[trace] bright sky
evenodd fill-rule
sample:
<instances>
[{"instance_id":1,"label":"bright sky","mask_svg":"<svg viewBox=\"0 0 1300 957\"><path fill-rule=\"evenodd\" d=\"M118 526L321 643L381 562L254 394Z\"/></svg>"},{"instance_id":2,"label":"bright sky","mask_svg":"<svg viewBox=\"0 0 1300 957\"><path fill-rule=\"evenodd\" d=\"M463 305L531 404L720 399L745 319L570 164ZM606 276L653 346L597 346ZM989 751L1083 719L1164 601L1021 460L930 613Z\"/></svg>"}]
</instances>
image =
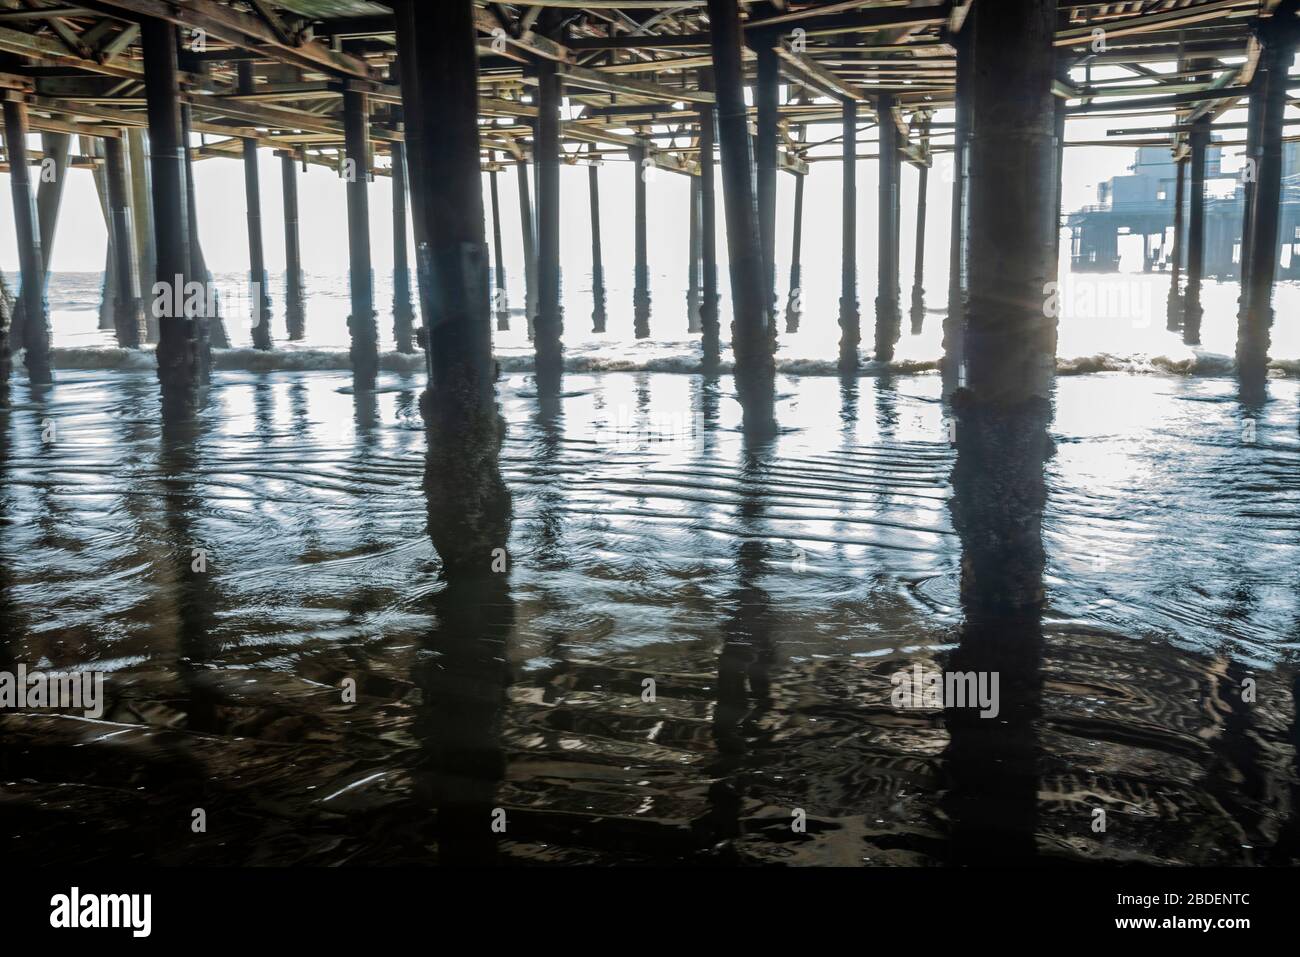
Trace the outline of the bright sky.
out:
<instances>
[{"instance_id":1,"label":"bright sky","mask_svg":"<svg viewBox=\"0 0 1300 957\"><path fill-rule=\"evenodd\" d=\"M238 159L213 158L196 164L198 212L206 259L214 272L240 272L248 266L243 170ZM345 274L347 267L345 184L330 170L314 166L299 174L300 215L303 267L308 274ZM66 186L52 263L54 271L101 271L104 262L106 233L90 171L71 170ZM649 239L653 270L664 268L663 257L686 260L688 186L686 177L657 171L648 185ZM839 215L841 171L839 162L814 162L806 187L805 262L838 258L840 244ZM606 271L633 270L633 169L626 162L610 162L601 171L603 240ZM1062 204L1066 212L1096 201L1098 182L1125 172L1134 159L1132 148L1080 147L1067 150ZM567 275L585 275L591 266L586 167L562 167L562 268ZM267 150L260 151L263 231L268 269L274 273L284 269L284 253L280 161ZM930 180L927 244L929 267L946 269L950 211L951 157L943 153L936 157ZM376 272L392 269L391 187L389 178L378 178L370 187L372 257ZM858 172L861 274L873 274L877 162L861 161ZM510 168L500 177L503 229L508 269L519 270L522 257L515 172ZM902 268L911 270L917 172L904 164L903 189ZM1115 121L1083 119L1069 123L1068 140L1099 139L1108 125L1158 126L1170 120L1158 117ZM788 260L790 219L793 205L793 178L782 174L778 208L779 262ZM14 230L0 228L0 267L12 275L18 262ZM12 224L12 200L5 173L0 184L0 222ZM811 131L810 139L833 137L839 130L829 126ZM40 156L38 136L30 141L33 159ZM935 122L950 120L951 111L940 111ZM483 202L490 218L486 175ZM1224 169L1237 165L1229 151ZM861 146L862 152L875 152L874 142ZM725 252L725 232L720 232L719 249Z\"/></svg>"}]
</instances>

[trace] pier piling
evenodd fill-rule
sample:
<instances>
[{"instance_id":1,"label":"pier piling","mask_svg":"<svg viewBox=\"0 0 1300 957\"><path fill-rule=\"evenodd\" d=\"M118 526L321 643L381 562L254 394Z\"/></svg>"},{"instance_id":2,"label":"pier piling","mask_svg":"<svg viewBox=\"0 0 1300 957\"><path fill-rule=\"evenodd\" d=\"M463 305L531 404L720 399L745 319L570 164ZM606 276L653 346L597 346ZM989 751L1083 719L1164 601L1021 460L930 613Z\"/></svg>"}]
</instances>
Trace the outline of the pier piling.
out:
<instances>
[{"instance_id":1,"label":"pier piling","mask_svg":"<svg viewBox=\"0 0 1300 957\"><path fill-rule=\"evenodd\" d=\"M1183 342L1189 345L1199 345L1202 316L1201 290L1204 267L1205 236L1206 172L1206 152L1210 138L1210 118L1206 116L1195 121L1189 137L1191 174L1187 247L1187 282L1183 302Z\"/></svg>"},{"instance_id":2,"label":"pier piling","mask_svg":"<svg viewBox=\"0 0 1300 957\"><path fill-rule=\"evenodd\" d=\"M634 334L637 339L648 338L650 334L649 323L651 304L647 242L647 224L646 183L649 157L648 148L643 140L629 150L634 169Z\"/></svg>"},{"instance_id":3,"label":"pier piling","mask_svg":"<svg viewBox=\"0 0 1300 957\"><path fill-rule=\"evenodd\" d=\"M1239 321L1236 356L1240 373L1245 378L1261 379L1266 375L1273 313L1272 303L1273 287L1279 260L1279 241L1283 170L1283 121L1288 98L1289 70L1295 56L1297 0L1286 0L1258 30L1263 49L1260 72L1257 76L1259 108L1257 140L1258 153L1249 219L1250 233L1242 239L1242 272L1244 312Z\"/></svg>"},{"instance_id":4,"label":"pier piling","mask_svg":"<svg viewBox=\"0 0 1300 957\"><path fill-rule=\"evenodd\" d=\"M765 294L763 259L752 173L752 159L743 82L741 28L737 0L709 0L710 38L715 75L718 124L724 186L723 195L727 229L733 310L732 337L737 391L742 405L744 429L752 435L765 435L775 431L774 406L775 368L769 318L771 303Z\"/></svg>"},{"instance_id":5,"label":"pier piling","mask_svg":"<svg viewBox=\"0 0 1300 957\"><path fill-rule=\"evenodd\" d=\"M135 243L131 218L126 166L126 149L123 140L117 137L104 137L102 141L104 151L106 188L110 216L112 244L116 254L113 258L114 281L113 286L112 320L118 345L124 348L139 348L145 338L142 306L134 257Z\"/></svg>"},{"instance_id":6,"label":"pier piling","mask_svg":"<svg viewBox=\"0 0 1300 957\"><path fill-rule=\"evenodd\" d=\"M900 136L894 115L895 98L889 94L881 94L876 101L877 123L879 134L878 231L878 284L876 302L875 359L881 363L892 360L900 329L898 229L900 155Z\"/></svg>"},{"instance_id":7,"label":"pier piling","mask_svg":"<svg viewBox=\"0 0 1300 957\"><path fill-rule=\"evenodd\" d=\"M1184 211L1186 195L1187 163L1186 158L1181 158L1176 161L1175 191L1173 217L1173 235L1170 259L1170 287L1167 299L1167 331L1176 331L1181 329L1183 318L1183 302L1181 284L1182 263L1184 256Z\"/></svg>"},{"instance_id":8,"label":"pier piling","mask_svg":"<svg viewBox=\"0 0 1300 957\"><path fill-rule=\"evenodd\" d=\"M355 389L374 389L378 372L377 314L374 307L373 282L369 228L369 212L367 183L370 169L368 132L369 118L369 99L367 93L349 86L343 92L346 165L346 185L351 313L348 320L351 344L350 353Z\"/></svg>"},{"instance_id":9,"label":"pier piling","mask_svg":"<svg viewBox=\"0 0 1300 957\"><path fill-rule=\"evenodd\" d=\"M700 220L701 298L702 368L707 374L715 371L719 362L720 344L719 299L716 229L716 183L714 154L716 139L716 113L712 104L704 103L699 107ZM699 83L701 90L712 91L714 87L713 71L706 68L700 72Z\"/></svg>"},{"instance_id":10,"label":"pier piling","mask_svg":"<svg viewBox=\"0 0 1300 957\"><path fill-rule=\"evenodd\" d=\"M861 339L859 305L857 295L857 219L856 215L857 197L856 187L857 111L856 101L845 99L842 104L842 149L843 157L842 180L842 249L841 294L839 305L839 323L841 330L839 364L840 371L845 374L854 374L859 367L859 347Z\"/></svg>"},{"instance_id":11,"label":"pier piling","mask_svg":"<svg viewBox=\"0 0 1300 957\"><path fill-rule=\"evenodd\" d=\"M290 341L301 341L305 335L305 285L301 262L301 252L296 158L290 151L280 152L285 246L285 305L287 336Z\"/></svg>"},{"instance_id":12,"label":"pier piling","mask_svg":"<svg viewBox=\"0 0 1300 957\"><path fill-rule=\"evenodd\" d=\"M489 172L490 193L493 230L493 295L494 309L498 331L509 331L509 314L507 288L507 274L504 262L501 226L498 175L498 169L494 168Z\"/></svg>"},{"instance_id":13,"label":"pier piling","mask_svg":"<svg viewBox=\"0 0 1300 957\"><path fill-rule=\"evenodd\" d=\"M249 256L249 281L253 347L264 351L272 348L271 325L271 308L265 263L260 198L260 180L257 156L257 139L245 136L242 140L242 155L244 168ZM256 92L252 61L245 60L238 63L238 88L242 96L249 96Z\"/></svg>"},{"instance_id":14,"label":"pier piling","mask_svg":"<svg viewBox=\"0 0 1300 957\"><path fill-rule=\"evenodd\" d=\"M592 333L605 333L607 323L607 300L604 277L600 214L599 171L598 161L593 160L588 167L589 203L591 243L593 313L592 311Z\"/></svg>"},{"instance_id":15,"label":"pier piling","mask_svg":"<svg viewBox=\"0 0 1300 957\"><path fill-rule=\"evenodd\" d=\"M795 173L795 192L792 231L789 288L785 313L785 331L792 334L798 332L802 311L802 272L801 261L804 200L805 174Z\"/></svg>"},{"instance_id":16,"label":"pier piling","mask_svg":"<svg viewBox=\"0 0 1300 957\"><path fill-rule=\"evenodd\" d=\"M408 192L406 151L402 142L390 142L393 220L393 330L396 352L410 354L414 352L413 335L413 309L407 239L407 196ZM495 173L493 173L493 194L495 200Z\"/></svg>"},{"instance_id":17,"label":"pier piling","mask_svg":"<svg viewBox=\"0 0 1300 957\"><path fill-rule=\"evenodd\" d=\"M186 191L186 144L183 133L180 106L181 94L177 55L178 37L175 25L157 18L144 18L141 23L149 131L149 155L157 281L152 285L150 300L158 303L159 294L168 295L173 304L184 296L183 284L191 278L190 245ZM209 366L201 324L188 302L183 312L168 308L158 316L159 333L157 359L164 406L182 414L195 406ZM206 305L207 295L200 297L198 312Z\"/></svg>"},{"instance_id":18,"label":"pier piling","mask_svg":"<svg viewBox=\"0 0 1300 957\"><path fill-rule=\"evenodd\" d=\"M24 316L16 332L22 337L13 344L24 349L24 363L32 384L45 384L53 381L50 357L50 332L48 311L44 291L44 269L36 201L31 188L29 162L27 150L28 120L27 106L20 94L9 94L4 101L5 145L10 172L21 279L20 299Z\"/></svg>"},{"instance_id":19,"label":"pier piling","mask_svg":"<svg viewBox=\"0 0 1300 957\"><path fill-rule=\"evenodd\" d=\"M534 342L538 383L547 388L557 388L563 365L563 315L561 299L560 240L560 187L559 166L561 150L560 129L561 84L554 60L540 59L536 62L538 112L534 156L537 174L537 258L538 295ZM550 32L559 23L553 11L543 11L541 26Z\"/></svg>"}]
</instances>

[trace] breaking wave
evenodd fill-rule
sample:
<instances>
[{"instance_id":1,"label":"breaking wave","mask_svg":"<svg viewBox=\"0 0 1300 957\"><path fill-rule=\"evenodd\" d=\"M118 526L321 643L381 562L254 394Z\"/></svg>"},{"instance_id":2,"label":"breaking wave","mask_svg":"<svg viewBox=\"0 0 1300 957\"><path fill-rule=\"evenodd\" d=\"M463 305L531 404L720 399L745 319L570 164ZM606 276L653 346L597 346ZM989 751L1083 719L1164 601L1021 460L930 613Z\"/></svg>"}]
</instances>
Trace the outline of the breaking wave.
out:
<instances>
[{"instance_id":1,"label":"breaking wave","mask_svg":"<svg viewBox=\"0 0 1300 957\"><path fill-rule=\"evenodd\" d=\"M1057 374L1069 376L1111 372L1189 376L1222 376L1232 374L1236 365L1232 357L1207 351L1185 357L1116 355L1108 353L1057 359ZM265 351L249 348L213 349L213 365L217 370L263 372L286 371L347 371L350 367L349 352L343 349L288 348ZM648 372L692 374L701 372L701 358L697 349L692 353L606 356L588 353L567 356L565 363L566 372L580 373L644 371ZM61 347L51 350L54 367L65 369L117 369L129 371L149 371L156 367L152 348L133 350L111 347ZM898 360L887 363L864 361L859 376L912 375L938 371L938 360ZM839 376L835 360L777 357L777 371L790 376ZM414 373L424 369L423 355L391 351L380 354L381 369L391 372ZM526 373L534 370L534 358L531 354L515 353L497 356L502 373ZM1300 359L1274 359L1269 366L1274 376L1300 377ZM733 372L733 363L726 359L718 366L722 374Z\"/></svg>"}]
</instances>

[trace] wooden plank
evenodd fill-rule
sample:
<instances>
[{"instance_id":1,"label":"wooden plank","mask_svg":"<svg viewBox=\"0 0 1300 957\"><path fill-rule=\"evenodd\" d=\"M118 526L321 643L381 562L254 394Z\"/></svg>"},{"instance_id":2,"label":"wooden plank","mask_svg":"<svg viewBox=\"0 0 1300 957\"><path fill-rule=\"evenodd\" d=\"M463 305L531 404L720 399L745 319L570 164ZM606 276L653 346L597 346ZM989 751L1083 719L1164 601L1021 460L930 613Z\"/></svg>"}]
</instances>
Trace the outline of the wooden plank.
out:
<instances>
[{"instance_id":1,"label":"wooden plank","mask_svg":"<svg viewBox=\"0 0 1300 957\"><path fill-rule=\"evenodd\" d=\"M323 71L332 75L369 78L372 72L365 61L345 53L333 51L318 41L305 41L294 44L282 41L268 25L257 17L218 3L205 3L201 5L183 5L165 0L86 0L85 6L130 21L143 17L160 19L184 28L203 30L209 37L245 50L253 51L283 63Z\"/></svg>"},{"instance_id":2,"label":"wooden plank","mask_svg":"<svg viewBox=\"0 0 1300 957\"><path fill-rule=\"evenodd\" d=\"M598 91L672 102L680 101L701 104L711 104L716 101L713 93L683 88L667 87L656 83L603 73L599 71L573 64L563 63L556 70L566 86L575 86Z\"/></svg>"},{"instance_id":3,"label":"wooden plank","mask_svg":"<svg viewBox=\"0 0 1300 957\"><path fill-rule=\"evenodd\" d=\"M866 101L868 97L865 91L856 85L840 78L830 71L818 65L813 59L796 54L784 44L779 44L776 48L777 54L785 64L785 72L794 79L830 96L862 102Z\"/></svg>"}]
</instances>

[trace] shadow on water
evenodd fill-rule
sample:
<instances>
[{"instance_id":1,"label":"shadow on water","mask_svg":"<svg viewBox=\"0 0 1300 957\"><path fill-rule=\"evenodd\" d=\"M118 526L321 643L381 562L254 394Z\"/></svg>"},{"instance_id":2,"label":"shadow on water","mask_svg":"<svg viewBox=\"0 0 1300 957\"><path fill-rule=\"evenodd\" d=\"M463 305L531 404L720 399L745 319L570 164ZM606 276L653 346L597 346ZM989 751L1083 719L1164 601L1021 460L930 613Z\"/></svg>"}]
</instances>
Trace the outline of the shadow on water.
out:
<instances>
[{"instance_id":1,"label":"shadow on water","mask_svg":"<svg viewBox=\"0 0 1300 957\"><path fill-rule=\"evenodd\" d=\"M710 773L716 779L708 791L710 810L704 821L710 844L733 840L742 834L743 801L747 791L746 772L752 773L758 763L751 760L751 752L762 747L770 735L762 730L763 717L772 705L770 674L773 662L773 630L771 594L763 587L768 564L774 557L763 526L765 507L763 489L774 440L761 435L746 434L743 442L740 469L740 499L735 511L735 584L727 598L729 610L721 626L722 644L717 663L717 694L713 720L713 736L717 753Z\"/></svg>"},{"instance_id":2,"label":"shadow on water","mask_svg":"<svg viewBox=\"0 0 1300 957\"><path fill-rule=\"evenodd\" d=\"M1048 400L1005 413L972 407L933 376L788 380L787 429L775 438L734 430L734 403L719 378L615 373L572 377L573 392L531 394L522 375L501 386L503 410L469 413L421 400L425 433L414 430L417 386L341 399L336 377L283 375L221 382L193 419L160 418L151 377L67 376L46 405L0 411L0 663L103 666L108 674L106 725L31 711L0 714L5 832L64 859L198 863L1029 863L1109 859L1166 863L1294 863L1300 802L1292 640L1297 632L1295 442L1278 402L1236 405L1229 382L1167 386L1152 378L1060 379ZM905 712L891 703L891 674L935 660L947 671L998 675L996 717L955 702ZM685 450L655 426L688 410L697 430ZM1260 445L1242 447L1236 418L1259 415ZM1099 538L1118 541L1108 566L1087 566ZM959 423L956 462L949 447L945 400ZM39 423L57 418L61 441L45 448ZM1133 395L1150 418L1125 432ZM355 677L359 698L339 700L342 678ZM1090 828L1096 807L1111 815L1106 834ZM192 833L190 814L205 808L208 832ZM1193 440L1184 436L1215 411L1219 419ZM658 700L641 697L646 676L658 680ZM807 811L806 831L792 830L792 810ZM1258 704L1238 694L1254 678ZM207 547L206 574L192 550Z\"/></svg>"},{"instance_id":3,"label":"shadow on water","mask_svg":"<svg viewBox=\"0 0 1300 957\"><path fill-rule=\"evenodd\" d=\"M958 392L952 403L959 423L958 453L952 476L951 514L961 542L960 598L963 615L955 649L945 659L945 673L973 674L997 689L998 713L992 716L970 702L944 701L949 743L944 755L947 791L941 803L950 825L947 853L951 863L1025 863L1036 856L1035 835L1038 825L1038 766L1040 747L1035 722L1041 714L1045 551L1041 532L1046 496L1044 465L1051 453L1049 401L1038 397L1012 410L970 403L968 393Z\"/></svg>"},{"instance_id":4,"label":"shadow on water","mask_svg":"<svg viewBox=\"0 0 1300 957\"><path fill-rule=\"evenodd\" d=\"M512 521L512 503L500 469L499 458L505 424L496 410L458 410L449 398L426 397L427 448L424 481L430 539L442 560L443 588L430 597L433 625L423 637L411 680L422 694L411 730L423 754L414 772L417 800L437 808L433 838L442 864L493 864L511 824L505 809L496 806L497 792L505 776L506 762L501 739L509 684L508 646L514 627L515 610L509 582L509 557L505 551Z\"/></svg>"}]
</instances>

